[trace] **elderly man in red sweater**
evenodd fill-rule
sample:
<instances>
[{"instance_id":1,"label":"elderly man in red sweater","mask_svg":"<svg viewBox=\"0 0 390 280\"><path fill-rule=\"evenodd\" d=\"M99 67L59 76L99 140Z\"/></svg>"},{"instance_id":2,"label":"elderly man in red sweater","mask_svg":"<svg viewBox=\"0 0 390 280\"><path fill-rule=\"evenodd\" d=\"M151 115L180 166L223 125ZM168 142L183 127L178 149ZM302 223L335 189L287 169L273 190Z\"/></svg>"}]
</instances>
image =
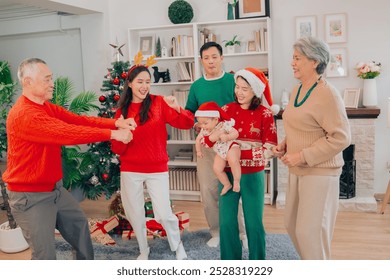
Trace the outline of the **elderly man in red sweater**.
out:
<instances>
[{"instance_id":1,"label":"elderly man in red sweater","mask_svg":"<svg viewBox=\"0 0 390 280\"><path fill-rule=\"evenodd\" d=\"M7 158L7 168L3 175L3 179L8 185L11 210L17 223L21 227L23 234L31 249L33 259L56 259L54 236L55 227L59 230L64 239L68 241L75 250L77 259L94 259L94 254L86 217L76 200L58 183L62 177L61 145L83 144L91 142L106 141L113 139L126 143L130 142L132 138L131 127L132 120L123 118L113 119L79 116L47 101L52 98L54 86L52 72L43 60L36 58L31 58L23 61L18 68L18 77L23 89L22 94L10 111L7 120L8 153Z\"/></svg>"}]
</instances>

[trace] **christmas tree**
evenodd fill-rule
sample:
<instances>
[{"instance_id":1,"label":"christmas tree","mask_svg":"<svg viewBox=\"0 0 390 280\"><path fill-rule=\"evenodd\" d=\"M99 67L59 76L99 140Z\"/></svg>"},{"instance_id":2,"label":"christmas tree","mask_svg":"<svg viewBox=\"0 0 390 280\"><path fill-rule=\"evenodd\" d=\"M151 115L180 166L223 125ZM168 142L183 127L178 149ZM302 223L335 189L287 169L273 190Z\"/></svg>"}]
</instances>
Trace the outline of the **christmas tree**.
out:
<instances>
[{"instance_id":1,"label":"christmas tree","mask_svg":"<svg viewBox=\"0 0 390 280\"><path fill-rule=\"evenodd\" d=\"M108 199L119 190L120 184L120 169L118 156L111 151L110 142L100 142L88 144L88 149L84 154L80 166L82 177L77 187L83 190L85 196L89 199L95 200L103 195ZM98 97L101 106L98 111L98 117L113 118L125 83L130 63L117 60L112 63L112 67L108 69L108 73L105 77L101 90L104 93Z\"/></svg>"}]
</instances>

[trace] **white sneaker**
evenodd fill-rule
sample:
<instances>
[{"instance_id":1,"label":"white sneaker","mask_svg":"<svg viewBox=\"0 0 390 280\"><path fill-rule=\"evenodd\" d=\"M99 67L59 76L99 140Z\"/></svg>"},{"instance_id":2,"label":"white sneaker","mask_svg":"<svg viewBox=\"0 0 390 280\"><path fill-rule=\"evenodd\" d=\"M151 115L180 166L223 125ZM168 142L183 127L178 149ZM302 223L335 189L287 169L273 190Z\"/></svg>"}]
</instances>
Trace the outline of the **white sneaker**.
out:
<instances>
[{"instance_id":1,"label":"white sneaker","mask_svg":"<svg viewBox=\"0 0 390 280\"><path fill-rule=\"evenodd\" d=\"M142 252L141 253L137 258L137 260L148 260L148 257L150 250L149 246L146 251Z\"/></svg>"},{"instance_id":2,"label":"white sneaker","mask_svg":"<svg viewBox=\"0 0 390 280\"><path fill-rule=\"evenodd\" d=\"M218 237L212 237L207 243L208 246L211 247L218 247L220 242L220 238Z\"/></svg>"},{"instance_id":3,"label":"white sneaker","mask_svg":"<svg viewBox=\"0 0 390 280\"><path fill-rule=\"evenodd\" d=\"M187 258L187 255L182 242L180 242L178 247L176 251L176 259L179 260L183 260Z\"/></svg>"},{"instance_id":4,"label":"white sneaker","mask_svg":"<svg viewBox=\"0 0 390 280\"><path fill-rule=\"evenodd\" d=\"M243 248L247 250L248 250L248 240L246 236L245 237L241 239Z\"/></svg>"}]
</instances>

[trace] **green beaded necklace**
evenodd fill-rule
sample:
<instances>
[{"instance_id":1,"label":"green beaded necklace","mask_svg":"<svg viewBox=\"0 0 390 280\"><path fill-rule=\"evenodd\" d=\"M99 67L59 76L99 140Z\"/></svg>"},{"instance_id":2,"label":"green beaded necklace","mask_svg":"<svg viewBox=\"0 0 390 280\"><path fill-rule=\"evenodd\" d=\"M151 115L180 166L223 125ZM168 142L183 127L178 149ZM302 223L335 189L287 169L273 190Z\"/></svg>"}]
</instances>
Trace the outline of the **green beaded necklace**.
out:
<instances>
[{"instance_id":1,"label":"green beaded necklace","mask_svg":"<svg viewBox=\"0 0 390 280\"><path fill-rule=\"evenodd\" d=\"M300 93L302 87L302 83L300 86L298 90L298 92L294 101L294 107L299 107L303 104L304 104L307 99L310 95L313 90L318 84L322 76L321 75L318 79L308 91L301 102L298 103L298 101Z\"/></svg>"}]
</instances>

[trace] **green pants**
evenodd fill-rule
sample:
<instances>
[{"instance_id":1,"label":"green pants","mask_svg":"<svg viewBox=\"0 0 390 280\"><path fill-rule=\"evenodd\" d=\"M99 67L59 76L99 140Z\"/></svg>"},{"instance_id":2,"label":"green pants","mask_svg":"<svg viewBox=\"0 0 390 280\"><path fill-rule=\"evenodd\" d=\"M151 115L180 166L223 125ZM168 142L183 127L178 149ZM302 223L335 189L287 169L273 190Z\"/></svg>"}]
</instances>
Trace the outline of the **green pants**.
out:
<instances>
[{"instance_id":1,"label":"green pants","mask_svg":"<svg viewBox=\"0 0 390 280\"><path fill-rule=\"evenodd\" d=\"M237 216L240 197L242 198L242 205L248 242L250 260L264 260L266 251L265 235L265 231L263 223L264 197L264 171L248 174L242 174L240 183L241 189L239 193L230 190L224 195L219 197L220 234L220 251L222 260L238 260L242 259L242 245L239 237L239 233ZM227 174L231 182L233 182L232 174L229 171ZM223 186L219 184L219 193Z\"/></svg>"}]
</instances>

